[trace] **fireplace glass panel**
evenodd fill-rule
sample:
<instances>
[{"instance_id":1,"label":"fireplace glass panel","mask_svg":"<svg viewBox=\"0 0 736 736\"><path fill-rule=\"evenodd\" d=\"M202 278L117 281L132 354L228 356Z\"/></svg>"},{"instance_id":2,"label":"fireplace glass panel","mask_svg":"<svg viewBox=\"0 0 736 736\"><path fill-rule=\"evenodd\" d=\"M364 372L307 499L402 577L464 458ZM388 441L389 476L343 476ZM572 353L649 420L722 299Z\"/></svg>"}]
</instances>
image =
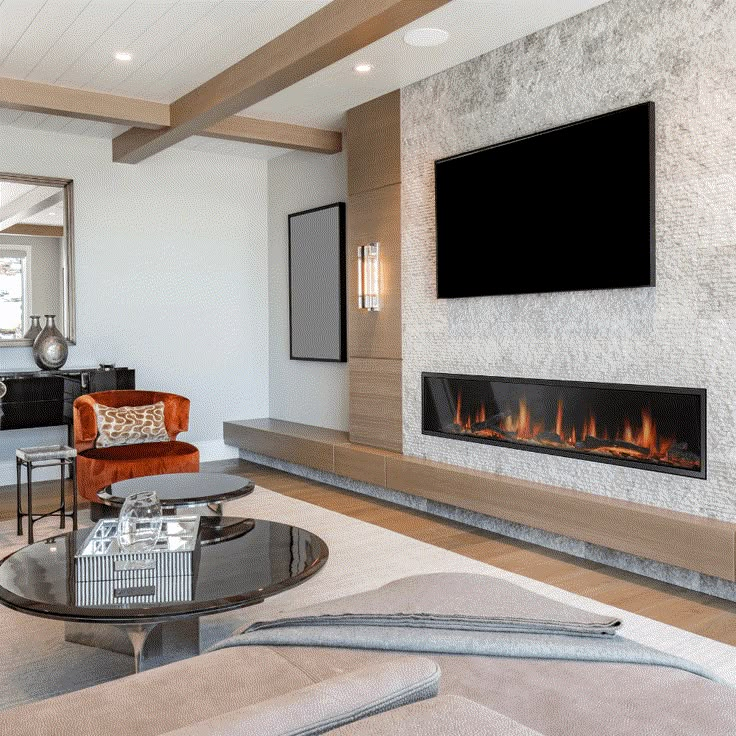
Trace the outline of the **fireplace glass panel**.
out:
<instances>
[{"instance_id":1,"label":"fireplace glass panel","mask_svg":"<svg viewBox=\"0 0 736 736\"><path fill-rule=\"evenodd\" d=\"M623 385L424 373L423 378L423 433L433 435L625 465L703 478L705 474L705 390L681 388Z\"/></svg>"}]
</instances>

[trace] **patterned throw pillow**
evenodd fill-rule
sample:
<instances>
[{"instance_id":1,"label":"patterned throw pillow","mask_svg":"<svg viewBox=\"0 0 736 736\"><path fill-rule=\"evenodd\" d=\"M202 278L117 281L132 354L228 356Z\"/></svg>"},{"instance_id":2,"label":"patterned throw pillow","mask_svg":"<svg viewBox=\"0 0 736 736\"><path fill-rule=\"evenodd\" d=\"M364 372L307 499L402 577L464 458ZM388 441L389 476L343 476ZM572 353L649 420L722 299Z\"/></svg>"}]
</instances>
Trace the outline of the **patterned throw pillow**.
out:
<instances>
[{"instance_id":1,"label":"patterned throw pillow","mask_svg":"<svg viewBox=\"0 0 736 736\"><path fill-rule=\"evenodd\" d=\"M110 407L99 404L95 404L98 434L96 441L96 447L107 447L132 444L166 441L170 439L166 430L164 419L164 401L149 405L137 406Z\"/></svg>"}]
</instances>

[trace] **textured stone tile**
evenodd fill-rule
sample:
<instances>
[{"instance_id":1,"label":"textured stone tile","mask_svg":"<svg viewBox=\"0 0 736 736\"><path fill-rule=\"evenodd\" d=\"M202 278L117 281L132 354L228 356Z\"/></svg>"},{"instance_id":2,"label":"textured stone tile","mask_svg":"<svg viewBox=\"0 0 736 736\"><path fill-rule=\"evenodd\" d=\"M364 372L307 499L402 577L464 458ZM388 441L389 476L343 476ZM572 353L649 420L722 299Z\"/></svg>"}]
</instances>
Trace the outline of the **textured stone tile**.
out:
<instances>
[{"instance_id":1,"label":"textured stone tile","mask_svg":"<svg viewBox=\"0 0 736 736\"><path fill-rule=\"evenodd\" d=\"M729 0L612 0L594 9L403 89L402 94L402 275L404 452L435 460L736 522L736 122L736 3ZM656 102L657 190L657 288L442 300L436 298L433 160L648 100ZM708 391L708 480L701 480L421 435L421 371L437 371L560 379L706 387Z\"/></svg>"}]
</instances>

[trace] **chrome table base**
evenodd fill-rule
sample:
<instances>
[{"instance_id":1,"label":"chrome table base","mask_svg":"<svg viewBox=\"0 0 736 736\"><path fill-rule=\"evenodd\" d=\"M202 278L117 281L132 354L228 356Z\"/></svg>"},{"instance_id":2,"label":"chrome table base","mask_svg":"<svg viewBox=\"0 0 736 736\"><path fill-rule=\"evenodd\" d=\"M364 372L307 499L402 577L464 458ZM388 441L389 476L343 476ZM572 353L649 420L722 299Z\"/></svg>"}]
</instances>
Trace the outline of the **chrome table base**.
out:
<instances>
[{"instance_id":1,"label":"chrome table base","mask_svg":"<svg viewBox=\"0 0 736 736\"><path fill-rule=\"evenodd\" d=\"M71 642L95 647L133 656L136 673L200 654L199 635L199 617L192 617L184 619L160 623L122 624L118 625L70 623L65 623L65 640Z\"/></svg>"}]
</instances>

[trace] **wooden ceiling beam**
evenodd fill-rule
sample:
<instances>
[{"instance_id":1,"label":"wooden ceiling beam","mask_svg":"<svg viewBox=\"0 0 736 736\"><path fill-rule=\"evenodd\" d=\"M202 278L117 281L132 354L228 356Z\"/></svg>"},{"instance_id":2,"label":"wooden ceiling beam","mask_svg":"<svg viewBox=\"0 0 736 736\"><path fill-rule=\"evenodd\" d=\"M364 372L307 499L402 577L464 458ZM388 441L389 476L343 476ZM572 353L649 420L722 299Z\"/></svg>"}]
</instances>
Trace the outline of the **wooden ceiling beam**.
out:
<instances>
[{"instance_id":1,"label":"wooden ceiling beam","mask_svg":"<svg viewBox=\"0 0 736 736\"><path fill-rule=\"evenodd\" d=\"M0 78L0 108L12 109L115 124L133 125L137 129L160 129L170 124L170 108L169 104L85 90L80 90L24 80ZM201 135L208 137L330 154L338 152L342 149L342 137L340 131L332 131L239 116L232 116L203 131Z\"/></svg>"},{"instance_id":2,"label":"wooden ceiling beam","mask_svg":"<svg viewBox=\"0 0 736 736\"><path fill-rule=\"evenodd\" d=\"M339 153L342 149L342 132L314 128L235 115L211 126L198 135L201 136L283 147L296 150L325 153Z\"/></svg>"},{"instance_id":3,"label":"wooden ceiling beam","mask_svg":"<svg viewBox=\"0 0 736 736\"><path fill-rule=\"evenodd\" d=\"M64 233L64 226L59 226L25 223L19 223L0 231L0 234L17 235L43 237L63 237Z\"/></svg>"},{"instance_id":4,"label":"wooden ceiling beam","mask_svg":"<svg viewBox=\"0 0 736 736\"><path fill-rule=\"evenodd\" d=\"M64 201L64 189L42 186L37 186L0 207L0 229L6 229Z\"/></svg>"},{"instance_id":5,"label":"wooden ceiling beam","mask_svg":"<svg viewBox=\"0 0 736 736\"><path fill-rule=\"evenodd\" d=\"M18 79L0 78L0 107L37 113L60 115L66 117L147 128L159 129L170 124L170 113L168 104L85 90L76 89Z\"/></svg>"},{"instance_id":6,"label":"wooden ceiling beam","mask_svg":"<svg viewBox=\"0 0 736 736\"><path fill-rule=\"evenodd\" d=\"M137 163L191 136L196 135L264 99L327 67L449 2L445 0L333 0L333 1L235 64L172 103L170 126L155 131L134 127L113 140L113 160L117 162Z\"/></svg>"}]
</instances>

